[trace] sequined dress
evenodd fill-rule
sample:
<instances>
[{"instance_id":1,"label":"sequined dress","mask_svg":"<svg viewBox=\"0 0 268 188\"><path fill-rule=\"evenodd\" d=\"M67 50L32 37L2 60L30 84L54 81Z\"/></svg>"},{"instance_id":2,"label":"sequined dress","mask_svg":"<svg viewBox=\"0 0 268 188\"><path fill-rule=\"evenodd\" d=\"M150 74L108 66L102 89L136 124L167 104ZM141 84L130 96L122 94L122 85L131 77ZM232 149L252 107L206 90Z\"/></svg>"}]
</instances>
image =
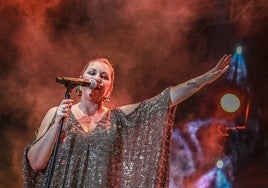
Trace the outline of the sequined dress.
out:
<instances>
[{"instance_id":1,"label":"sequined dress","mask_svg":"<svg viewBox=\"0 0 268 188\"><path fill-rule=\"evenodd\" d=\"M70 188L77 187L98 188L107 187L138 188L161 187L168 187L169 177L169 168L170 142L172 131L174 115L174 108L169 108L170 98L170 90L168 87L160 94L150 99L143 101L130 114L126 114L118 108L108 111L98 123L96 128L91 133L86 133L72 114L69 117L62 130L61 139L57 155L52 179L51 180L51 187L63 187ZM41 171L32 170L26 157L29 148L37 141L34 141L25 148L23 160L24 188L45 187L48 174L48 168Z\"/></svg>"}]
</instances>

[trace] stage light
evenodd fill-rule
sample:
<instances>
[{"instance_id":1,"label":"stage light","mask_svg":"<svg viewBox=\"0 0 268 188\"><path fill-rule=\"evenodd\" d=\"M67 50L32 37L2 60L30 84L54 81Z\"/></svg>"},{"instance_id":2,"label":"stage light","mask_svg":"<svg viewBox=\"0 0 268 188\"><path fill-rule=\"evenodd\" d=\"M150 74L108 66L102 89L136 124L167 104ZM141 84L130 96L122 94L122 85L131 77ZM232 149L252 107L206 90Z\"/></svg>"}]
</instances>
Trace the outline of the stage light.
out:
<instances>
[{"instance_id":1,"label":"stage light","mask_svg":"<svg viewBox=\"0 0 268 188\"><path fill-rule=\"evenodd\" d=\"M220 103L220 104L223 110L230 113L236 112L239 109L240 105L240 100L235 94L229 93L224 94L221 98Z\"/></svg>"},{"instance_id":2,"label":"stage light","mask_svg":"<svg viewBox=\"0 0 268 188\"><path fill-rule=\"evenodd\" d=\"M216 166L220 169L224 167L224 162L222 160L218 160L220 161L217 161Z\"/></svg>"},{"instance_id":3,"label":"stage light","mask_svg":"<svg viewBox=\"0 0 268 188\"><path fill-rule=\"evenodd\" d=\"M242 47L240 46L239 45L236 49L236 53L239 54L243 53L242 52Z\"/></svg>"},{"instance_id":4,"label":"stage light","mask_svg":"<svg viewBox=\"0 0 268 188\"><path fill-rule=\"evenodd\" d=\"M226 75L228 80L233 84L234 84L239 87L246 88L247 84L248 74L246 65L244 57L242 52L243 50L241 46L237 46L235 53L233 55L232 60L230 64L230 67Z\"/></svg>"}]
</instances>

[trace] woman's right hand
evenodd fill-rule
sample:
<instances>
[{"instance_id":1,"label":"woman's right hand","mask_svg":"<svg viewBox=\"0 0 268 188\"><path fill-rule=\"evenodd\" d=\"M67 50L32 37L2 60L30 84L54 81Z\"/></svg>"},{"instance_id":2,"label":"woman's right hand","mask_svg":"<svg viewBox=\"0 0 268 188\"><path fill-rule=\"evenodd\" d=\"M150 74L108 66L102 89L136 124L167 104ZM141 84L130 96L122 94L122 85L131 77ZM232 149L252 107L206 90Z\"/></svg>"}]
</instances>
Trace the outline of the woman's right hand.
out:
<instances>
[{"instance_id":1,"label":"woman's right hand","mask_svg":"<svg viewBox=\"0 0 268 188\"><path fill-rule=\"evenodd\" d=\"M73 99L63 99L57 109L56 113L56 117L55 122L57 122L58 123L61 119L69 116L70 114L71 108L73 104Z\"/></svg>"}]
</instances>

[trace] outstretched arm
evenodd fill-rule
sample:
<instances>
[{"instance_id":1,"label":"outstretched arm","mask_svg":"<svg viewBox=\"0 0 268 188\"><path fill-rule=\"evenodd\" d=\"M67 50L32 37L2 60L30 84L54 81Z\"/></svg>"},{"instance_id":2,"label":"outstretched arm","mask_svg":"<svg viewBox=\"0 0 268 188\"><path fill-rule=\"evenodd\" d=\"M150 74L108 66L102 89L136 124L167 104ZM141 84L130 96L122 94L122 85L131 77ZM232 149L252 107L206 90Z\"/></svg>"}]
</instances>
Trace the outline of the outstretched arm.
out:
<instances>
[{"instance_id":1,"label":"outstretched arm","mask_svg":"<svg viewBox=\"0 0 268 188\"><path fill-rule=\"evenodd\" d=\"M197 92L206 85L213 82L214 81L218 78L229 68L229 64L231 61L231 55L229 55L225 54L220 60L214 68L202 75L172 87L170 92L171 102L170 107L174 106L180 103L191 96Z\"/></svg>"}]
</instances>

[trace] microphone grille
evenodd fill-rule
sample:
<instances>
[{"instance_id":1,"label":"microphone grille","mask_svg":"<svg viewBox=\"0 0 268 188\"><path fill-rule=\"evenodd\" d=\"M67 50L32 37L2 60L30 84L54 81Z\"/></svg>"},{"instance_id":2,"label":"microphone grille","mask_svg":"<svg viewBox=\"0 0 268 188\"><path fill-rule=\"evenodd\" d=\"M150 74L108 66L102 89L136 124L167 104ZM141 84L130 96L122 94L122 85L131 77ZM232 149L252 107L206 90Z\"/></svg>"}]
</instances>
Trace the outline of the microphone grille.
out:
<instances>
[{"instance_id":1,"label":"microphone grille","mask_svg":"<svg viewBox=\"0 0 268 188\"><path fill-rule=\"evenodd\" d=\"M91 83L90 86L91 89L95 89L97 86L97 81L93 79L91 79L90 82Z\"/></svg>"}]
</instances>

